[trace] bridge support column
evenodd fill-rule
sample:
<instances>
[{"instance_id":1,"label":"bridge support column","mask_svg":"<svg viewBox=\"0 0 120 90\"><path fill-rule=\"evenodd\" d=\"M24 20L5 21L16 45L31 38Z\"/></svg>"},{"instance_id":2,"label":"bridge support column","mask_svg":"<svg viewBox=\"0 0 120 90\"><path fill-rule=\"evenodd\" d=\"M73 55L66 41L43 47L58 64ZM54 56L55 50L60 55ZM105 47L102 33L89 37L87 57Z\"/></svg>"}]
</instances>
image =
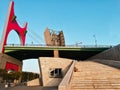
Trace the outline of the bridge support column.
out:
<instances>
[{"instance_id":1,"label":"bridge support column","mask_svg":"<svg viewBox=\"0 0 120 90\"><path fill-rule=\"evenodd\" d=\"M58 50L54 50L54 57L59 57L59 51Z\"/></svg>"}]
</instances>

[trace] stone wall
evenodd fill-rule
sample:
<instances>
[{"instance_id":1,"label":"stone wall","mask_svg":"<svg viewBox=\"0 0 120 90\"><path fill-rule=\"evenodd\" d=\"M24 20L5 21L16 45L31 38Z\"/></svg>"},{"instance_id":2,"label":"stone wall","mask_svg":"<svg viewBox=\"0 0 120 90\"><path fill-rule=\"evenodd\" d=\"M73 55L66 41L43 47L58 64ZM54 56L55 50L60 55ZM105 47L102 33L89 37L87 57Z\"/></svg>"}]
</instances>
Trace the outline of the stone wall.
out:
<instances>
[{"instance_id":1,"label":"stone wall","mask_svg":"<svg viewBox=\"0 0 120 90\"><path fill-rule=\"evenodd\" d=\"M19 60L5 54L0 53L0 69L5 69L7 61L8 62L10 62L11 63L19 66L19 70L17 71L21 71L22 69L22 62Z\"/></svg>"},{"instance_id":2,"label":"stone wall","mask_svg":"<svg viewBox=\"0 0 120 90\"><path fill-rule=\"evenodd\" d=\"M41 70L40 70L42 78L42 82L43 86L58 86L65 75L67 71L72 63L72 60L68 59L60 58L44 57L40 57L39 59L39 63L40 67ZM62 76L63 74L62 78L51 78L49 74L50 74L50 69L53 68L62 68Z\"/></svg>"}]
</instances>

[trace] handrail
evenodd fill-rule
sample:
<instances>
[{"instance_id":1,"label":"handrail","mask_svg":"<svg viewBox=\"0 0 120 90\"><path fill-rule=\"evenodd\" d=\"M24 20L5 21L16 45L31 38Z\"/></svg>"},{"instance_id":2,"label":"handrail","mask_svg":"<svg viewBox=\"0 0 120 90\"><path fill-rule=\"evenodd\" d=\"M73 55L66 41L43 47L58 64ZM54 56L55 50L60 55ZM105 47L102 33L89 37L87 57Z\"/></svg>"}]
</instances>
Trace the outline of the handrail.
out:
<instances>
[{"instance_id":1,"label":"handrail","mask_svg":"<svg viewBox=\"0 0 120 90\"><path fill-rule=\"evenodd\" d=\"M24 46L19 44L7 44L6 46L5 44L5 48L7 46L11 47L9 46L14 47L18 47L16 46L20 47L18 46L23 47L34 47L32 46L37 47L51 47L64 48L68 47L69 48L110 48L114 46L112 45L96 45L98 46L92 45L81 45L75 46L77 45L73 45L59 46L47 46L44 44L25 44Z\"/></svg>"},{"instance_id":2,"label":"handrail","mask_svg":"<svg viewBox=\"0 0 120 90\"><path fill-rule=\"evenodd\" d=\"M66 74L62 80L58 87L58 90L69 90L69 87L70 81L72 77L74 69L75 63L77 61L73 61L73 62Z\"/></svg>"}]
</instances>

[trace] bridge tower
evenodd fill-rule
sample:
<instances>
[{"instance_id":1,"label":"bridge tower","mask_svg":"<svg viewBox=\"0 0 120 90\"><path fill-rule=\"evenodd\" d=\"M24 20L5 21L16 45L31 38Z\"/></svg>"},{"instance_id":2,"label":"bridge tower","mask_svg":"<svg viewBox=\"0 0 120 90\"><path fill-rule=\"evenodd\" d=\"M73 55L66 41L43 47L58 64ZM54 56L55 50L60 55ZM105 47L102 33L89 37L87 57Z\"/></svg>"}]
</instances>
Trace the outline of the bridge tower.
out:
<instances>
[{"instance_id":1,"label":"bridge tower","mask_svg":"<svg viewBox=\"0 0 120 90\"><path fill-rule=\"evenodd\" d=\"M25 23L24 27L20 27L18 24L17 19L16 21L16 16L14 12L14 3L12 0L9 5L7 17L3 32L2 36L0 49L0 53L4 53L4 46L6 45L8 36L11 30L12 32L12 30L16 31L20 39L20 44L23 45L25 44L26 32L27 32L26 28L27 30L27 23Z\"/></svg>"},{"instance_id":2,"label":"bridge tower","mask_svg":"<svg viewBox=\"0 0 120 90\"><path fill-rule=\"evenodd\" d=\"M48 46L65 46L65 41L63 31L56 31L46 28L45 33L44 31L44 35L47 47Z\"/></svg>"}]
</instances>

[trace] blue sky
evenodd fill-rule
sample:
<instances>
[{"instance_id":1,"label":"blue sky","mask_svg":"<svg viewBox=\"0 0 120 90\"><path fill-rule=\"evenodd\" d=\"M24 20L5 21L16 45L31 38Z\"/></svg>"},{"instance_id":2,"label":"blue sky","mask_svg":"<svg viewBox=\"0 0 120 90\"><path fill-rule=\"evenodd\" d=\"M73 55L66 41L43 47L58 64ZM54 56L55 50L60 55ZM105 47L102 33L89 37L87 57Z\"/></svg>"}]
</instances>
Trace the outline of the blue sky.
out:
<instances>
[{"instance_id":1,"label":"blue sky","mask_svg":"<svg viewBox=\"0 0 120 90\"><path fill-rule=\"evenodd\" d=\"M23 25L24 22L28 22L28 31L26 41L26 43L30 43L32 42L42 44L44 43L44 37L43 33L46 27L47 27L51 29L59 31L59 30L63 30L65 36L65 40L67 45L75 44L77 42L82 42L83 45L94 45L95 41L93 35L95 35L97 40L97 44L100 45L116 45L120 43L120 34L119 36L120 28L120 0L28 0L14 0L15 4L15 13L20 24ZM2 0L0 3L0 35L1 37L4 26L8 9L9 1L11 0ZM19 43L19 39L17 35L13 30L9 35L8 42L9 43L15 43ZM30 31L31 30L38 34L39 36L38 42L37 42L29 37ZM12 37L14 36L18 38L16 38ZM14 42L13 41L15 38Z\"/></svg>"}]
</instances>

